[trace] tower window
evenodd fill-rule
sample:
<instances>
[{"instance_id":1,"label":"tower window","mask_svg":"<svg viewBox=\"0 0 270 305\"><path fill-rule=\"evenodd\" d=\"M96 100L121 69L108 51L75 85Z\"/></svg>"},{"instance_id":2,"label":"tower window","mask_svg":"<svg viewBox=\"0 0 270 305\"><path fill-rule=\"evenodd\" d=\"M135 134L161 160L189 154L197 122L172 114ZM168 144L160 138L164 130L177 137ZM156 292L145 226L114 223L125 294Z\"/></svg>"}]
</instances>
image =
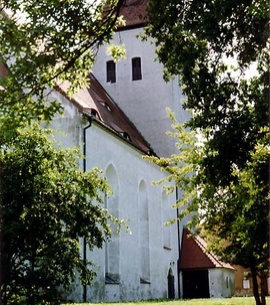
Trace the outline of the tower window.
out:
<instances>
[{"instance_id":1,"label":"tower window","mask_svg":"<svg viewBox=\"0 0 270 305\"><path fill-rule=\"evenodd\" d=\"M135 80L140 80L142 79L141 66L141 58L137 57L136 58L132 58L132 78L133 82Z\"/></svg>"},{"instance_id":2,"label":"tower window","mask_svg":"<svg viewBox=\"0 0 270 305\"><path fill-rule=\"evenodd\" d=\"M114 61L112 60L108 61L107 62L107 82L115 83L116 81L116 66Z\"/></svg>"}]
</instances>

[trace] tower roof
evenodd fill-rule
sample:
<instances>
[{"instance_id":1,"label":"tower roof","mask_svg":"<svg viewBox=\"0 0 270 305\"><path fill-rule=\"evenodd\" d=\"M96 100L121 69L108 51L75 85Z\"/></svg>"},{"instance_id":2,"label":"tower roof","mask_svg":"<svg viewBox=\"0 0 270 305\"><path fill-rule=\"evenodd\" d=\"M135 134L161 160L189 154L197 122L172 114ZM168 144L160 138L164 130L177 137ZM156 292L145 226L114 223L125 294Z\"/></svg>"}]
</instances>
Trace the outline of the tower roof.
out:
<instances>
[{"instance_id":1,"label":"tower roof","mask_svg":"<svg viewBox=\"0 0 270 305\"><path fill-rule=\"evenodd\" d=\"M135 27L139 27L143 26L147 19L146 20L147 14L147 9L148 1L150 0L126 0L125 3L121 9L120 13L124 18L126 22L126 25L124 26L119 27L118 30L122 30L126 28Z\"/></svg>"}]
</instances>

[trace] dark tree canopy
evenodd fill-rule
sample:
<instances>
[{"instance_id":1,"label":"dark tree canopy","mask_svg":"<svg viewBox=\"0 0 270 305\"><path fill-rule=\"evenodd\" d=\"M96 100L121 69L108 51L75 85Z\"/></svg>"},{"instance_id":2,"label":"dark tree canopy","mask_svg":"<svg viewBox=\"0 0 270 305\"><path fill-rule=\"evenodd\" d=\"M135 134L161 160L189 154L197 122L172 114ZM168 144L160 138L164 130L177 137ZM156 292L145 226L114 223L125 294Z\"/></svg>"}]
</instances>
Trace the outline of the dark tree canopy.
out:
<instances>
[{"instance_id":1,"label":"dark tree canopy","mask_svg":"<svg viewBox=\"0 0 270 305\"><path fill-rule=\"evenodd\" d=\"M14 138L1 147L0 159L2 164L3 189L2 194L2 215L3 245L2 252L3 280L3 304L44 304L48 301L52 304L59 302L59 288L68 289L71 282L75 280L76 273L83 282L90 283L94 273L90 267L92 262L88 261L86 266L81 255L79 240L80 236L86 238L89 248L101 247L106 237L110 236L110 228L107 222L108 218L113 219L107 212L102 203L103 198L109 191L109 186L96 168L88 172L83 172L78 169L78 160L79 156L76 150L64 150L56 146L52 138L49 141L50 132L34 127L20 130Z\"/></svg>"},{"instance_id":2,"label":"dark tree canopy","mask_svg":"<svg viewBox=\"0 0 270 305\"><path fill-rule=\"evenodd\" d=\"M0 30L0 53L2 62L8 66L8 76L0 79L1 88L6 90L0 90L0 114L1 122L0 127L7 133L12 126L16 127L32 119L51 119L55 112L61 110L61 106L56 102L48 100L48 92L55 86L56 82L69 81L71 85L71 91L86 84L97 50L104 42L108 42L119 20L119 12L124 0L101 1L76 0L66 1L14 1L1 1ZM4 130L5 124L9 125Z\"/></svg>"},{"instance_id":3,"label":"dark tree canopy","mask_svg":"<svg viewBox=\"0 0 270 305\"><path fill-rule=\"evenodd\" d=\"M187 205L184 214L196 211L205 212L195 216L194 224L204 223L208 236L212 235L213 249L229 261L253 269L253 280L257 274L268 267L269 247L269 203L268 199L269 187L269 137L269 31L270 3L266 0L243 0L185 1L177 0L168 1L162 0L157 2L150 0L148 9L149 23L145 30L145 39L149 36L154 38L158 59L165 66L164 77L166 81L175 75L180 75L180 84L186 97L183 107L192 112L192 116L185 126L201 135L203 146L198 145L198 138L193 139L194 135L188 136L179 125L175 124L176 132L175 137L179 138L179 155L167 160L154 160L159 164L171 172L177 186L184 190L183 198L177 203ZM255 295L257 304L261 304L256 290Z\"/></svg>"},{"instance_id":4,"label":"dark tree canopy","mask_svg":"<svg viewBox=\"0 0 270 305\"><path fill-rule=\"evenodd\" d=\"M210 178L217 179L217 183L224 183L221 181L229 176L231 162L236 162L239 166L244 164L246 160L246 155L252 148L257 139L260 128L267 125L268 117L268 54L265 54L267 46L269 13L270 14L269 1L229 1L217 0L215 1L159 1L158 5L155 1L150 1L149 10L150 24L146 31L148 35L153 36L156 40L158 58L164 65L168 73L181 76L181 85L186 96L185 107L193 111L194 115L187 125L193 128L202 128L206 131L212 150L218 149L219 153L214 160L207 159L206 164L210 169L215 161L215 174ZM260 74L247 81L247 72L252 65L257 65Z\"/></svg>"},{"instance_id":5,"label":"dark tree canopy","mask_svg":"<svg viewBox=\"0 0 270 305\"><path fill-rule=\"evenodd\" d=\"M89 282L93 274L90 268L86 268L80 257L78 237L86 237L90 248L95 246L100 247L105 237L110 232L106 221L109 216L100 203L100 196L108 187L96 169L84 174L78 170L77 156L74 151L55 150L54 144L47 139L45 134L37 129L21 129L26 126L32 126L31 121L49 121L56 113L63 110L60 104L52 100L49 94L57 83L67 81L70 85L70 94L90 81L88 77L99 46L108 41L120 20L119 11L125 0L101 0L38 1L12 0L1 2L0 21L0 139L1 150L0 157L0 286L0 304L3 296L4 303L21 304L55 303L59 300L58 290L59 284L67 289L76 269L83 282ZM112 48L111 52L117 57L121 52L121 48ZM99 204L92 204L95 199Z\"/></svg>"}]
</instances>

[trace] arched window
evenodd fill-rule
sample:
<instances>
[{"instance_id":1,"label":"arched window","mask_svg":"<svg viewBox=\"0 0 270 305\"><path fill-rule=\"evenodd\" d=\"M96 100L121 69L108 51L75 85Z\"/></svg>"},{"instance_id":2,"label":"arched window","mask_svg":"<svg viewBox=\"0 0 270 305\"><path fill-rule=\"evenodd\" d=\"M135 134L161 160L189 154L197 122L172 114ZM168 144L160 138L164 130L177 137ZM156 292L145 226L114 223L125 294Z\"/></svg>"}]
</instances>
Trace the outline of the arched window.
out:
<instances>
[{"instance_id":1,"label":"arched window","mask_svg":"<svg viewBox=\"0 0 270 305\"><path fill-rule=\"evenodd\" d=\"M146 185L144 181L141 181L140 185L139 186L139 202L140 224L140 278L140 282L144 284L149 284L150 282L150 262L149 239L149 222L148 199Z\"/></svg>"},{"instance_id":2,"label":"arched window","mask_svg":"<svg viewBox=\"0 0 270 305\"><path fill-rule=\"evenodd\" d=\"M171 249L171 225L167 226L164 224L171 219L169 217L168 214L168 208L170 212L171 210L169 203L168 199L169 200L168 196L165 191L163 191L162 196L162 203L163 221L162 225L163 231L163 247L168 250Z\"/></svg>"},{"instance_id":3,"label":"arched window","mask_svg":"<svg viewBox=\"0 0 270 305\"><path fill-rule=\"evenodd\" d=\"M170 299L174 299L175 297L174 279L173 271L172 268L170 268L168 274L168 298Z\"/></svg>"},{"instance_id":4,"label":"arched window","mask_svg":"<svg viewBox=\"0 0 270 305\"><path fill-rule=\"evenodd\" d=\"M133 81L137 80L141 80L142 79L141 64L141 58L139 57L134 57L136 58L132 58L132 79Z\"/></svg>"},{"instance_id":5,"label":"arched window","mask_svg":"<svg viewBox=\"0 0 270 305\"><path fill-rule=\"evenodd\" d=\"M106 65L107 77L107 82L114 83L116 82L116 66L114 61L112 60L108 61L107 61Z\"/></svg>"},{"instance_id":6,"label":"arched window","mask_svg":"<svg viewBox=\"0 0 270 305\"><path fill-rule=\"evenodd\" d=\"M105 247L105 280L106 284L119 284L120 278L120 267L119 269L120 261L120 256L119 237L117 233L117 225L110 223L112 230L111 236L111 240L106 242ZM109 198L105 198L105 206L110 214L114 216L119 218L119 186L117 174L113 166L111 164L106 171L106 175L108 183L112 189L113 193Z\"/></svg>"}]
</instances>

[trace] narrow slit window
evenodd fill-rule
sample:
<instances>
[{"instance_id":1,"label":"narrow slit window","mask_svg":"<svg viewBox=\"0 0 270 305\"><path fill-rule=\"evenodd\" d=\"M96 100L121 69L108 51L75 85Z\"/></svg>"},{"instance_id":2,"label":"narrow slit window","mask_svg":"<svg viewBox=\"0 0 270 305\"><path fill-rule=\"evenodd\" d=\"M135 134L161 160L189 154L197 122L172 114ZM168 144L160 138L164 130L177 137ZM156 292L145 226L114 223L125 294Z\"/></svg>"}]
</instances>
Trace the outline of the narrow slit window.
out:
<instances>
[{"instance_id":1,"label":"narrow slit window","mask_svg":"<svg viewBox=\"0 0 270 305\"><path fill-rule=\"evenodd\" d=\"M137 80L141 80L142 79L141 66L141 58L137 57L132 59L132 79L133 81Z\"/></svg>"},{"instance_id":2,"label":"narrow slit window","mask_svg":"<svg viewBox=\"0 0 270 305\"><path fill-rule=\"evenodd\" d=\"M116 66L114 61L112 60L108 61L107 62L107 82L114 83L116 82Z\"/></svg>"}]
</instances>

